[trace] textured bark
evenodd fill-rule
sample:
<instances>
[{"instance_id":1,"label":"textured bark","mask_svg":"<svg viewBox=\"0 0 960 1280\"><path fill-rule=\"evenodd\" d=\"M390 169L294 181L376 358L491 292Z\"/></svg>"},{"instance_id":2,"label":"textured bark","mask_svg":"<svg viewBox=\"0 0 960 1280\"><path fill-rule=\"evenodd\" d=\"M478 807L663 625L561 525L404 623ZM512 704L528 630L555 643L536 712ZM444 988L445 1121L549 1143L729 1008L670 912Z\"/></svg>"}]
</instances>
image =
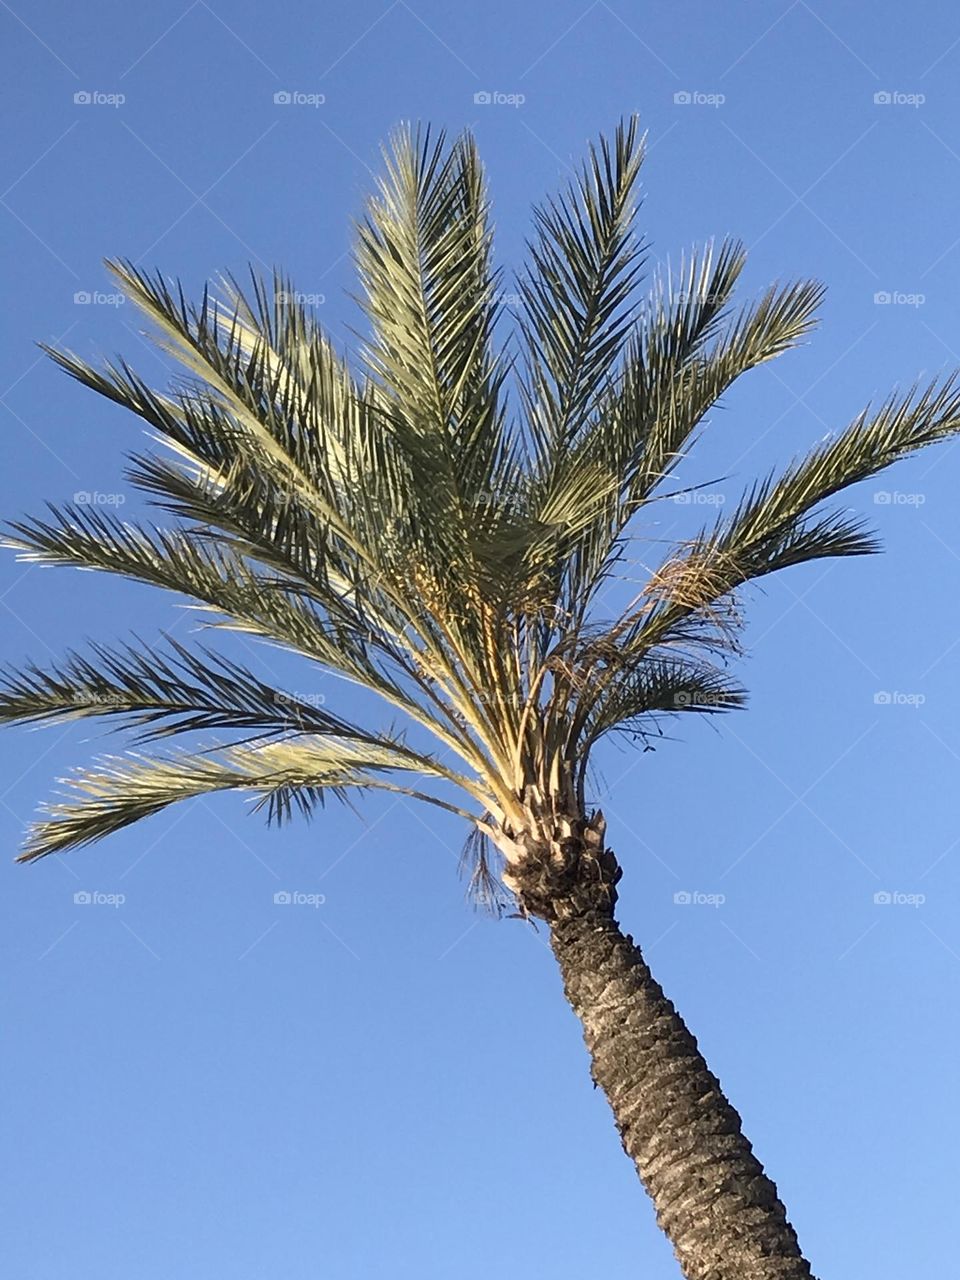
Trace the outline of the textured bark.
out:
<instances>
[{"instance_id":1,"label":"textured bark","mask_svg":"<svg viewBox=\"0 0 960 1280\"><path fill-rule=\"evenodd\" d=\"M691 1033L650 972L636 944L622 933L613 916L613 891L595 893L592 907L584 910L582 889L575 909L556 904L549 921L552 947L560 966L567 998L583 1025L586 1043L592 1058L592 1077L609 1099L624 1146L656 1206L658 1222L671 1241L687 1280L813 1280L774 1184L766 1175L741 1130L741 1121L708 1068Z\"/></svg>"}]
</instances>

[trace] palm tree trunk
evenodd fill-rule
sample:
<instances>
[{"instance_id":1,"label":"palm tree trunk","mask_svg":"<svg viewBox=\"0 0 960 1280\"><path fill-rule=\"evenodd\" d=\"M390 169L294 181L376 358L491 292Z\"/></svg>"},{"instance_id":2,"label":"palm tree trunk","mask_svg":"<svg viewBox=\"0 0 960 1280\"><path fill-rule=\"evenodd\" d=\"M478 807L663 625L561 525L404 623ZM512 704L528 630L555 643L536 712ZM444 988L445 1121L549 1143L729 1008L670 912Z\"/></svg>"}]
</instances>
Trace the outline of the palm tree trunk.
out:
<instances>
[{"instance_id":1,"label":"palm tree trunk","mask_svg":"<svg viewBox=\"0 0 960 1280\"><path fill-rule=\"evenodd\" d=\"M552 948L561 968L566 996L581 1022L592 1061L592 1077L609 1099L624 1147L656 1207L659 1225L671 1240L686 1280L811 1280L812 1275L773 1183L766 1175L741 1130L741 1122L698 1049L696 1041L654 978L633 940L622 933L613 916L612 900L604 910L595 902L586 911L564 912L550 922Z\"/></svg>"}]
</instances>

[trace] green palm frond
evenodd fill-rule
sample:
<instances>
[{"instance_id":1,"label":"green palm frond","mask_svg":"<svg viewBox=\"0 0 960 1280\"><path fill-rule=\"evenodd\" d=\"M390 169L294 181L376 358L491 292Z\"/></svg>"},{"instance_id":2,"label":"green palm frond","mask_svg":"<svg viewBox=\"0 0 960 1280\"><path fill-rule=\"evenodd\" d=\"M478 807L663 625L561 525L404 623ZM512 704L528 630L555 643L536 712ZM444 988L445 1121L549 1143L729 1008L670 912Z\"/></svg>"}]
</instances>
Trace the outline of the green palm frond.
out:
<instances>
[{"instance_id":1,"label":"green palm frond","mask_svg":"<svg viewBox=\"0 0 960 1280\"><path fill-rule=\"evenodd\" d=\"M92 643L88 656L70 651L64 660L44 670L31 662L20 669L8 667L0 671L0 722L40 723L101 716L122 718L125 724L138 728L143 741L198 730L227 728L271 734L290 732L328 733L368 742L371 735L323 709L314 694L312 700L269 686L238 663L200 645L190 650L171 637L165 637L164 649L155 644L115 648Z\"/></svg>"},{"instance_id":2,"label":"green palm frond","mask_svg":"<svg viewBox=\"0 0 960 1280\"><path fill-rule=\"evenodd\" d=\"M236 311L221 306L205 287L199 306L187 302L181 287L172 290L158 273L152 276L125 261L108 264L122 290L159 331L158 344L183 365L186 377L180 402L196 401L197 393L206 409L219 409L233 430L236 450L255 458L261 470L300 490L323 505L324 452L311 449L312 433L301 429L304 417L313 411L297 385L286 384L269 360L271 329L260 332L251 346L251 333Z\"/></svg>"},{"instance_id":3,"label":"green palm frond","mask_svg":"<svg viewBox=\"0 0 960 1280\"><path fill-rule=\"evenodd\" d=\"M3 541L27 561L102 570L188 596L223 617L233 629L276 640L297 651L355 675L363 673L364 652L359 636L325 627L320 616L299 594L282 591L282 580L254 574L242 557L233 549L179 529L146 528L89 506L51 506L49 519L33 519L11 522Z\"/></svg>"},{"instance_id":4,"label":"green palm frond","mask_svg":"<svg viewBox=\"0 0 960 1280\"><path fill-rule=\"evenodd\" d=\"M960 427L960 379L956 373L947 378L891 396L877 411L864 410L846 430L814 449L780 475L764 482L742 503L717 541L721 549L736 555L742 549L759 546L768 535L802 519L824 501L852 485L870 477L926 446L956 435ZM781 566L775 556L770 561L771 570Z\"/></svg>"},{"instance_id":5,"label":"green palm frond","mask_svg":"<svg viewBox=\"0 0 960 1280\"><path fill-rule=\"evenodd\" d=\"M664 452L668 435L679 445L678 415L690 408L675 384L713 330L729 298L744 261L742 250L733 241L723 245L715 261L712 248L681 263L674 290L672 277L659 280L629 340L620 340L619 351L626 351L625 365L613 379L605 371L601 398L593 416L576 439L552 451L550 465L536 478L533 496L540 536L529 538L526 549L528 573L547 575L552 599L562 598L566 609L580 618L593 590L599 586L618 534L640 503L634 492L637 473L650 474L656 452Z\"/></svg>"},{"instance_id":6,"label":"green palm frond","mask_svg":"<svg viewBox=\"0 0 960 1280\"><path fill-rule=\"evenodd\" d=\"M536 480L533 499L538 517L525 546L527 575L547 581L549 598L561 601L563 611L579 628L594 597L617 565L624 529L672 471L706 415L744 372L778 356L803 339L812 329L823 290L813 282L771 287L758 301L729 316L731 297L746 258L741 244L732 240L682 259L678 270L659 277L629 339L623 345L623 367L604 389L594 417L572 446L559 455L551 471Z\"/></svg>"},{"instance_id":7,"label":"green palm frond","mask_svg":"<svg viewBox=\"0 0 960 1280\"><path fill-rule=\"evenodd\" d=\"M427 771L426 763L415 766L390 743L359 743L327 737L315 739L232 746L213 754L180 752L161 759L131 755L106 759L66 780L68 789L64 798L46 807L44 818L32 827L21 860L28 861L90 843L181 801L219 792L237 790L253 794L257 807L266 807L273 820L282 821L296 808L307 815L327 792L341 797L349 789L380 789L416 798L469 818L470 813L433 795L391 780L393 772Z\"/></svg>"},{"instance_id":8,"label":"green palm frond","mask_svg":"<svg viewBox=\"0 0 960 1280\"><path fill-rule=\"evenodd\" d=\"M757 484L726 519L682 549L654 576L650 611L629 630L624 642L637 654L669 639L674 628L692 615L707 613L738 587L788 567L820 558L872 554L881 546L860 517L819 509L829 498L924 447L960 433L960 383L957 374L890 397L876 412L864 411L843 433L817 447L782 473Z\"/></svg>"},{"instance_id":9,"label":"green palm frond","mask_svg":"<svg viewBox=\"0 0 960 1280\"><path fill-rule=\"evenodd\" d=\"M699 259L694 255L680 277L688 287L677 292L668 306L661 294L628 350L623 374L591 430L570 457L567 491L579 493L580 512L570 520L570 533L556 550L569 610L580 604L579 617L609 573L625 527L671 472L706 415L744 372L783 353L809 333L823 291L813 283L770 289L757 304L744 308L723 334L705 346L723 313L743 261L737 245L724 245L714 264L712 250ZM591 467L608 482L576 483Z\"/></svg>"},{"instance_id":10,"label":"green palm frond","mask_svg":"<svg viewBox=\"0 0 960 1280\"><path fill-rule=\"evenodd\" d=\"M465 865L474 896L501 907L497 863L548 821L584 814L587 771L595 744L620 731L646 738L666 715L736 710L746 697L725 667L740 651L743 586L797 563L875 552L879 544L856 514L829 506L834 495L922 448L960 432L960 385L956 376L892 397L782 471L751 487L731 514L671 549L626 605L606 608L604 587L631 569L630 543L674 470L739 377L801 343L812 330L823 289L814 282L773 285L752 302L736 298L746 254L735 239L692 251L640 289L646 246L634 227L643 142L633 119L594 145L571 183L537 209L527 269L519 274L518 359L507 341L484 176L473 141L403 127L386 150L385 172L356 229L356 262L367 329L356 359L340 352L285 276L224 281L192 304L180 286L125 262L108 265L181 373L158 390L122 360L95 367L70 351L49 352L69 375L136 416L162 448L133 452L129 477L164 521L126 522L92 507L51 506L45 517L14 520L2 539L29 561L110 572L183 596L212 629L236 630L299 655L318 673L374 693L403 725L387 732L291 697L215 651L179 645L93 646L45 669L32 664L0 674L0 721L31 723L99 716L148 740L213 730L232 739L154 759L132 754L83 771L30 838L28 859L91 841L179 800L223 790L247 791L274 818L310 812L327 796L370 787L426 800L470 819ZM433 755L408 744L403 726L431 742Z\"/></svg>"},{"instance_id":11,"label":"green palm frond","mask_svg":"<svg viewBox=\"0 0 960 1280\"><path fill-rule=\"evenodd\" d=\"M742 708L746 704L747 692L716 665L666 654L646 657L640 664L630 663L619 669L613 664L613 678L586 689L579 705L574 732L581 744L591 746L606 734L614 731L644 735L659 716L689 713L715 714Z\"/></svg>"},{"instance_id":12,"label":"green palm frond","mask_svg":"<svg viewBox=\"0 0 960 1280\"><path fill-rule=\"evenodd\" d=\"M237 552L182 531L147 530L90 507L51 508L52 519L12 522L4 541L29 561L105 570L187 595L222 618L220 626L278 643L373 691L428 730L490 782L483 750L465 734L458 705L437 692L414 647L407 651L406 662L396 676L370 656L370 625L363 611L356 610L344 621L327 622L310 600L282 590L283 583L254 574ZM407 675L416 688L412 691L402 682ZM427 696L418 699L417 688Z\"/></svg>"},{"instance_id":13,"label":"green palm frond","mask_svg":"<svg viewBox=\"0 0 960 1280\"><path fill-rule=\"evenodd\" d=\"M634 233L635 193L645 147L635 117L618 126L612 144L605 139L590 147L588 158L565 193L534 209L536 236L528 246L531 263L529 273L518 282L525 309L520 324L526 350L526 375L523 386L530 427L542 470L548 475L563 459L602 391L630 330L633 318L632 299L645 248Z\"/></svg>"},{"instance_id":14,"label":"green palm frond","mask_svg":"<svg viewBox=\"0 0 960 1280\"><path fill-rule=\"evenodd\" d=\"M358 229L357 264L372 334L363 351L377 389L376 408L406 459L408 483L403 504L395 504L390 518L402 522L401 550L417 571L405 590L423 597L430 617L443 616L439 644L448 657L448 673L461 694L481 700L491 684L500 691L504 708L517 702L511 671L503 665L496 632L506 584L498 545L503 534L515 536L515 513L519 496L518 447L506 431L499 395L506 369L491 347L497 309L496 278L490 266L490 236L482 175L472 139L459 138L445 154L444 139L405 129L399 131L386 158L386 174ZM497 727L484 713L471 717L496 755L505 749Z\"/></svg>"},{"instance_id":15,"label":"green palm frond","mask_svg":"<svg viewBox=\"0 0 960 1280\"><path fill-rule=\"evenodd\" d=\"M386 174L358 229L357 266L372 335L362 350L376 388L375 402L379 428L393 438L404 458L405 502L393 504L393 519L403 519L402 545L432 571L432 588L448 596L452 614L459 610L457 639L461 664L467 668L481 638L471 621L480 601L494 600L503 587L497 541L517 516L519 443L507 429L502 393L508 365L492 343L499 308L498 275L491 266L491 234L484 181L473 141L463 136L446 149L443 136L403 128L395 136L386 160Z\"/></svg>"},{"instance_id":16,"label":"green palm frond","mask_svg":"<svg viewBox=\"0 0 960 1280\"><path fill-rule=\"evenodd\" d=\"M707 274L710 259L708 255L694 275L694 258L689 271L691 285L672 305L659 302L651 323L645 327L627 362L623 388L612 409L613 429L627 432L619 447L628 513L651 494L681 458L682 450L706 415L742 374L780 355L803 340L813 330L824 289L813 281L770 287L757 302L744 307L721 333L715 332L724 314L744 258L739 246L723 246L715 268ZM647 424L639 439L634 433L640 424Z\"/></svg>"},{"instance_id":17,"label":"green palm frond","mask_svg":"<svg viewBox=\"0 0 960 1280\"><path fill-rule=\"evenodd\" d=\"M371 422L371 406L325 342L312 341L315 369L308 389L286 376L281 357L272 349L273 326L265 319L265 330L254 337L237 308L224 314L206 292L201 308L192 308L161 281L114 265L119 282L160 331L160 343L182 353L194 378L169 394L155 392L123 362L96 370L73 353L57 352L53 356L74 378L138 415L173 450L181 467L166 466L173 501L184 505L184 486L192 486L202 510L184 512L217 526L218 505L229 517L235 502L250 515L246 496L272 503L274 518L278 511L309 521L317 551L359 565L373 575L385 571L384 550L393 555L396 538L387 540L382 524L368 518L363 496L380 476L380 486L395 476L379 421ZM150 478L159 497L165 492L157 459L157 469ZM387 493L390 506L400 505L403 495L395 491ZM350 498L358 500L359 510L350 509Z\"/></svg>"},{"instance_id":18,"label":"green palm frond","mask_svg":"<svg viewBox=\"0 0 960 1280\"><path fill-rule=\"evenodd\" d=\"M363 354L385 397L385 411L411 451L438 482L449 486L450 516L455 519L457 497L489 496L491 446L499 443L504 420L497 396L504 376L491 344L498 309L497 278L491 264L491 234L484 180L473 140L462 136L447 150L443 137L402 129L394 137L392 151L385 154L386 174L358 229L357 264L372 334Z\"/></svg>"}]
</instances>

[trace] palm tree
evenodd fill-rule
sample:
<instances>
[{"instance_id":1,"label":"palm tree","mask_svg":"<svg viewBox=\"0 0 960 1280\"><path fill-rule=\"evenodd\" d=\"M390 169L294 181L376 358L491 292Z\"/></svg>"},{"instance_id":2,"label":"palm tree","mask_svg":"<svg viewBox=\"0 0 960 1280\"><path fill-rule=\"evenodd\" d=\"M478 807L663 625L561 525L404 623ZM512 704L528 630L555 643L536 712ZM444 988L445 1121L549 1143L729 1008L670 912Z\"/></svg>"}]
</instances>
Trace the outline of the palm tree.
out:
<instances>
[{"instance_id":1,"label":"palm tree","mask_svg":"<svg viewBox=\"0 0 960 1280\"><path fill-rule=\"evenodd\" d=\"M352 370L281 275L189 303L180 289L124 263L111 269L186 374L166 392L153 389L123 361L94 368L70 352L49 352L70 375L140 417L172 452L133 456L131 480L177 520L160 527L122 521L96 507L54 507L45 518L12 522L4 539L29 560L103 570L184 595L211 612L219 625L273 642L375 693L408 730L366 726L291 698L228 657L168 640L71 652L59 665L5 672L0 717L27 723L100 715L137 730L140 742L217 729L218 742L109 758L77 773L29 833L26 862L89 843L188 797L228 790L250 793L278 821L363 788L403 794L460 815L471 827L465 850L476 897L546 923L562 979L623 1140L689 1280L791 1280L812 1275L778 1196L687 1027L614 917L621 869L588 796L593 748L612 733L644 738L666 716L738 709L745 694L726 669L738 649L740 587L793 564L879 549L858 518L822 505L840 491L960 429L960 389L954 377L892 397L746 493L733 512L672 549L630 600L620 581L632 530L664 488L704 417L742 374L796 345L811 331L822 288L812 282L773 286L751 305L731 306L745 252L733 241L694 252L638 301L645 247L632 230L643 143L634 119L594 145L569 187L537 209L513 346L500 344L501 281L492 264L486 188L473 141L401 128L385 155L385 173L356 230L356 258L369 334Z\"/></svg>"}]
</instances>

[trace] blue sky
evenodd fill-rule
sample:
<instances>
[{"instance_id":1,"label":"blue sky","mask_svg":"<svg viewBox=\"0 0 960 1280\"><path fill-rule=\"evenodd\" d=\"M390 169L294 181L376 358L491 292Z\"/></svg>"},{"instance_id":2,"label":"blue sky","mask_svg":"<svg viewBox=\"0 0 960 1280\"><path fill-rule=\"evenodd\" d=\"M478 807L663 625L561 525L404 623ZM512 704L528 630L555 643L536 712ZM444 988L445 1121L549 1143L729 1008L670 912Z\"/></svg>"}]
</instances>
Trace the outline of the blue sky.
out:
<instances>
[{"instance_id":1,"label":"blue sky","mask_svg":"<svg viewBox=\"0 0 960 1280\"><path fill-rule=\"evenodd\" d=\"M587 138L638 110L650 137L641 225L658 259L730 231L750 247L745 295L776 278L816 276L830 287L815 341L737 387L684 472L721 505L754 476L848 422L871 397L959 363L960 15L947 3L504 3L176 3L0 5L4 50L2 401L5 444L0 509L8 517L84 492L134 515L143 504L122 478L122 450L142 443L139 426L38 360L34 340L61 341L86 355L121 351L148 376L164 373L99 265L110 254L181 276L192 291L220 271L284 265L340 339L355 322L348 231L376 167L379 140L403 117L475 129L490 174L501 263L519 265L531 202L559 184ZM0 734L4 993L5 1239L20 1280L198 1277L465 1280L492 1274L669 1278L678 1273L598 1093L542 932L472 916L455 873L463 832L455 820L381 800L276 834L225 799L174 809L93 849L24 869L10 863L32 809L66 767L109 746L90 725ZM956 810L960 447L944 447L852 492L889 546L883 558L795 569L750 598L749 711L716 725L686 721L652 754L608 752L601 761L610 838L625 867L620 914L696 1034L780 1189L818 1275L940 1274L952 1218L957 1114L945 1101L959 1047L955 1019L960 963ZM87 638L189 634L193 621L173 600L89 574L31 568L0 560L3 659L42 661ZM332 682L263 652L249 660L350 712L357 704ZM681 535L703 512L662 503L639 544ZM279 891L324 897L321 905L274 905Z\"/></svg>"}]
</instances>

